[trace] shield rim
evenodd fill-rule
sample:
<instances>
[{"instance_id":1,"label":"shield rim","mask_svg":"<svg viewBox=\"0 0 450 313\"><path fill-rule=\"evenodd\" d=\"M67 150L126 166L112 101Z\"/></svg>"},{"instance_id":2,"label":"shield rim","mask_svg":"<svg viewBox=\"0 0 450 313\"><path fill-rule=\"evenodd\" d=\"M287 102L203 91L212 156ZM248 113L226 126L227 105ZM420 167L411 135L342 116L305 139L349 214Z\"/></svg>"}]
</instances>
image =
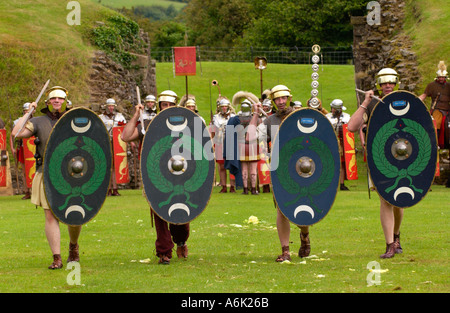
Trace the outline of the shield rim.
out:
<instances>
[{"instance_id":1,"label":"shield rim","mask_svg":"<svg viewBox=\"0 0 450 313\"><path fill-rule=\"evenodd\" d=\"M64 113L58 120L53 127L50 133L45 147L43 159L43 178L42 180L44 188L44 192L47 203L53 215L57 220L66 225L73 226L81 226L86 224L96 217L101 210L106 200L108 189L107 189L104 197L99 209L90 219L85 222L81 224L71 224L67 223L56 216L47 199L47 190L44 177L45 178L44 174L46 167L46 160L47 148L54 131L56 127L61 121L67 113L77 110L85 110L90 112L100 120L101 124L105 131L108 137L108 141L109 151L112 158L112 149L111 142L109 139L109 135L105 125L94 111L88 108L84 107L77 107L69 110ZM106 173L109 173L109 177L108 181L110 181L111 175L111 167L108 172L108 168ZM111 164L112 167L112 161Z\"/></svg>"},{"instance_id":2,"label":"shield rim","mask_svg":"<svg viewBox=\"0 0 450 313\"><path fill-rule=\"evenodd\" d=\"M143 188L143 193L151 211L164 221L171 224L178 225L182 225L189 224L200 216L205 211L208 206L210 200L214 189L214 184L216 180L216 161L214 151L214 145L213 148L213 158L210 162L214 162L213 180L212 181L211 191L204 208L201 213L192 219L187 222L181 223L175 223L171 221L168 221L158 214L153 208L149 199L149 197L146 193L144 184L142 166L142 153L144 146L144 142L147 135L149 127L158 116L162 112L167 110L176 109L183 109L188 111L196 116L200 118L201 116L197 113L190 110L184 107L175 106L169 107L163 110L158 112L153 119L151 119L148 125L145 130L145 134L143 138L140 150L140 154L141 158L139 163L140 167L140 177L142 184ZM208 129L209 139L212 142L211 134L205 122L204 123L202 119L202 124Z\"/></svg>"},{"instance_id":3,"label":"shield rim","mask_svg":"<svg viewBox=\"0 0 450 313\"><path fill-rule=\"evenodd\" d=\"M400 206L393 204L382 196L379 192L371 173L370 169L369 162L367 162L367 170L369 175L372 182L373 188L377 193L379 197L388 203L389 205L403 209L412 207L416 205L423 200L431 189L434 180L435 174L432 179L427 191L421 197L415 204L408 206ZM424 108L426 112L428 112L427 108L423 101L419 97L413 93L405 90L396 90L384 96L381 100L383 100L387 97L393 94L398 93L408 93L412 95L420 101ZM372 120L372 115L373 113L381 102L382 101L378 101L374 107L371 113L371 117L367 125L366 144L369 133L370 127ZM436 173L437 162L436 161L433 173ZM437 135L435 130L434 137L437 143ZM432 123L431 115L430 120ZM438 154L437 159L438 161Z\"/></svg>"},{"instance_id":4,"label":"shield rim","mask_svg":"<svg viewBox=\"0 0 450 313\"><path fill-rule=\"evenodd\" d=\"M270 186L272 190L273 195L273 199L276 207L288 221L300 227L307 227L312 226L318 223L324 219L330 212L333 207L334 203L336 200L337 194L339 187L339 181L338 179L338 184L336 186L336 191L334 194L333 200L331 203L330 207L325 215L320 219L314 223L306 225L297 224L284 214L284 213L280 208L276 199L272 183L273 181L271 178ZM301 107L300 109L294 110L285 117L280 124L276 134L273 141L274 142L278 139L278 135L281 128L283 124L286 120L288 118L292 115L299 111L306 110L311 110L316 111L321 114L328 123L332 130L332 126L330 122L326 116L321 112L316 109L315 109L308 107ZM334 136L335 134L336 144L338 148L339 146L339 142L337 137L334 131L333 132ZM270 156L271 161L272 159L272 154L273 150L272 150Z\"/></svg>"}]
</instances>

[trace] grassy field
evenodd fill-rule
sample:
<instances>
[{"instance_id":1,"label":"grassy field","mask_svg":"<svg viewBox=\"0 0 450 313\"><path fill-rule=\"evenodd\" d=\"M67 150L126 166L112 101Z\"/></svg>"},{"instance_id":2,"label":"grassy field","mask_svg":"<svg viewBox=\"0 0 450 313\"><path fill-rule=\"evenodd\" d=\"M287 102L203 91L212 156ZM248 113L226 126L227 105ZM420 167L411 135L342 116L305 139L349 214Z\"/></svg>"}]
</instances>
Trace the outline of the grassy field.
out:
<instances>
[{"instance_id":1,"label":"grassy field","mask_svg":"<svg viewBox=\"0 0 450 313\"><path fill-rule=\"evenodd\" d=\"M196 96L199 113L208 123L210 119L210 104L215 112L215 103L220 91L217 87L211 85L212 80L218 80L222 96L226 96L231 101L234 94L241 90L253 92L256 96L260 96L260 73L255 68L253 63L197 62L197 75L188 77L188 93ZM354 67L347 65L323 65L319 70L319 95L325 109L330 110L330 102L336 98L342 99L350 114L356 110L356 97L354 89ZM269 89L280 83L289 87L294 100L299 100L305 105L310 96L312 79L311 78L312 71L310 65L269 64L263 72L263 89ZM186 94L186 78L182 76L174 76L172 63L156 63L157 87L159 92L169 88L176 92L180 98Z\"/></svg>"},{"instance_id":2,"label":"grassy field","mask_svg":"<svg viewBox=\"0 0 450 313\"><path fill-rule=\"evenodd\" d=\"M208 206L202 214L191 223L191 234L188 242L189 256L187 260L172 259L170 266L158 265L154 247L155 231L151 226L148 204L140 190L121 191L122 197L109 197L98 215L83 228L80 240L81 266L80 285L67 284L68 270L51 271L46 268L51 262L51 254L44 233L44 213L26 201L20 200L20 196L2 197L0 215L0 292L89 293L93 292L210 293L360 293L449 292L448 265L449 235L448 190L441 186L433 186L433 190L415 207L406 209L401 238L404 253L386 261L378 258L385 248L384 238L379 221L379 199L373 192L370 201L363 184L349 184L351 191L338 193L333 208L324 220L311 227L310 233L312 244L311 258L303 259L298 258L299 239L297 226L291 226L291 244L292 262L288 264L275 263L275 257L281 253L276 230L275 215L271 193L257 196L234 194L218 194L219 187L215 187ZM381 273L380 285L367 286L367 278L370 272L366 266L373 261L379 262ZM68 236L65 226L61 225L63 262L67 257ZM246 221L253 215L258 218L259 224L250 224Z\"/></svg>"}]
</instances>

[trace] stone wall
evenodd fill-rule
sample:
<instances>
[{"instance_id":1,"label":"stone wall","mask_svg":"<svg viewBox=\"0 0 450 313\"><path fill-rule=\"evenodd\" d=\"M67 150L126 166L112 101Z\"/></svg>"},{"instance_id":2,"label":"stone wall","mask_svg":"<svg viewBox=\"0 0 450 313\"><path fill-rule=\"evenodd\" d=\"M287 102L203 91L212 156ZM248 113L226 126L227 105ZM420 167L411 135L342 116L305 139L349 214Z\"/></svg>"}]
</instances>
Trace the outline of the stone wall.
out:
<instances>
[{"instance_id":1,"label":"stone wall","mask_svg":"<svg viewBox=\"0 0 450 313\"><path fill-rule=\"evenodd\" d=\"M91 109L98 113L102 112L102 108L107 98L114 98L118 106L118 111L123 113L128 120L137 102L136 86L139 86L142 99L149 94L157 95L156 80L156 61L151 59L150 52L150 44L147 33L141 32L140 36L146 42L147 46L145 50L145 54L133 54L136 58L130 69L125 69L122 65L115 62L104 51L95 51L92 60L91 70L89 75L90 97L90 105Z\"/></svg>"},{"instance_id":2,"label":"stone wall","mask_svg":"<svg viewBox=\"0 0 450 313\"><path fill-rule=\"evenodd\" d=\"M379 0L380 8L380 25L369 25L366 17L352 17L351 21L353 26L354 34L353 48L355 69L355 81L357 88L364 90L375 89L375 77L378 71L386 66L394 69L399 73L400 79L399 89L410 91L417 94L417 87L421 79L418 69L416 56L412 49L412 41L403 31L405 0ZM365 95L358 95L361 103Z\"/></svg>"}]
</instances>

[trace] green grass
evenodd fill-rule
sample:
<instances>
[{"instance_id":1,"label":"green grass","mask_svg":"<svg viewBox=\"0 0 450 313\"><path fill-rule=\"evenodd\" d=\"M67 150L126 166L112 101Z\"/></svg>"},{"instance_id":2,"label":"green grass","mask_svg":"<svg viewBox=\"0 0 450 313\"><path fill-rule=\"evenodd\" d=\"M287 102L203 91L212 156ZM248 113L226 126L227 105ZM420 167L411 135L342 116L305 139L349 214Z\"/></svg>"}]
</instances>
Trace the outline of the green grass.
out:
<instances>
[{"instance_id":1,"label":"green grass","mask_svg":"<svg viewBox=\"0 0 450 313\"><path fill-rule=\"evenodd\" d=\"M208 206L202 214L191 223L191 232L189 240L189 258L185 260L172 259L170 266L158 265L154 249L155 229L151 228L149 209L141 190L121 191L122 197L109 197L98 215L83 228L80 239L81 265L81 286L67 285L68 270L51 271L46 268L51 262L51 253L44 234L44 213L26 201L20 200L20 196L3 197L0 213L0 292L15 292L74 293L109 292L194 293L201 292L224 293L304 293L327 293L448 292L448 251L449 245L448 190L441 186L433 186L433 190L415 207L406 209L402 230L402 243L404 253L386 261L377 258L386 248L379 220L379 198L372 192L372 199L368 199L367 192L362 185L350 183L351 191L338 193L332 209L325 219L310 228L313 258L301 259L296 256L299 246L298 227L291 225L291 240L292 264L280 264L273 261L281 251L276 230L274 210L271 193L257 196L234 194L218 194L219 187L215 187ZM381 274L381 285L368 287L366 278L369 273L367 263L377 261L386 272ZM61 225L63 262L67 257L68 236L65 225ZM253 225L246 222L251 215L258 216L259 224Z\"/></svg>"},{"instance_id":2,"label":"green grass","mask_svg":"<svg viewBox=\"0 0 450 313\"><path fill-rule=\"evenodd\" d=\"M218 87L210 85L213 79L218 81L222 95L228 97L231 101L234 94L238 91L243 90L251 92L258 96L260 95L260 71L256 70L253 63L211 62L197 62L197 71L196 76L188 76L188 93L196 96L199 113L208 123L210 119L210 102L215 113L215 102L218 97ZM330 111L330 104L333 99L338 98L342 99L350 114L356 110L356 98L354 88L354 67L346 65L323 65L319 70L319 90L324 108ZM311 78L312 70L310 65L269 64L263 72L263 89L269 89L280 83L289 87L294 100L299 100L305 105L310 96L312 79ZM173 75L172 63L156 63L157 87L159 92L170 88L177 93L180 98L186 94L186 77Z\"/></svg>"}]
</instances>

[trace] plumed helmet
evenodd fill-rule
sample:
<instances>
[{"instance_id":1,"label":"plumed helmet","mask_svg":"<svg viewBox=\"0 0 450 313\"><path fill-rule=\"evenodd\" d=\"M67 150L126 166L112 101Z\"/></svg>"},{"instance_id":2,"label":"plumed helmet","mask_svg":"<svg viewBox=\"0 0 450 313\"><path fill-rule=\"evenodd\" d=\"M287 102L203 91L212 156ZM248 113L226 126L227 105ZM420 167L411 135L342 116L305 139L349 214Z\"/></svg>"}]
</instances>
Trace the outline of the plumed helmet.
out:
<instances>
[{"instance_id":1,"label":"plumed helmet","mask_svg":"<svg viewBox=\"0 0 450 313\"><path fill-rule=\"evenodd\" d=\"M448 77L448 73L446 69L447 69L446 65L445 65L444 61L440 61L438 65L438 71L436 73L436 78L441 77L449 78Z\"/></svg>"},{"instance_id":2,"label":"plumed helmet","mask_svg":"<svg viewBox=\"0 0 450 313\"><path fill-rule=\"evenodd\" d=\"M345 108L347 107L343 106L343 101L340 99L335 99L331 102L330 107L336 109L340 109L344 111L347 109Z\"/></svg>"},{"instance_id":3,"label":"plumed helmet","mask_svg":"<svg viewBox=\"0 0 450 313\"><path fill-rule=\"evenodd\" d=\"M176 93L170 90L166 90L159 94L158 97L158 101L159 103L164 102L168 102L173 103L176 105L178 101L178 97Z\"/></svg>"},{"instance_id":4,"label":"plumed helmet","mask_svg":"<svg viewBox=\"0 0 450 313\"><path fill-rule=\"evenodd\" d=\"M398 86L399 81L399 77L398 73L394 70L390 68L383 68L377 73L376 80L376 84L378 89L380 89L382 84L387 83L392 83Z\"/></svg>"}]
</instances>

